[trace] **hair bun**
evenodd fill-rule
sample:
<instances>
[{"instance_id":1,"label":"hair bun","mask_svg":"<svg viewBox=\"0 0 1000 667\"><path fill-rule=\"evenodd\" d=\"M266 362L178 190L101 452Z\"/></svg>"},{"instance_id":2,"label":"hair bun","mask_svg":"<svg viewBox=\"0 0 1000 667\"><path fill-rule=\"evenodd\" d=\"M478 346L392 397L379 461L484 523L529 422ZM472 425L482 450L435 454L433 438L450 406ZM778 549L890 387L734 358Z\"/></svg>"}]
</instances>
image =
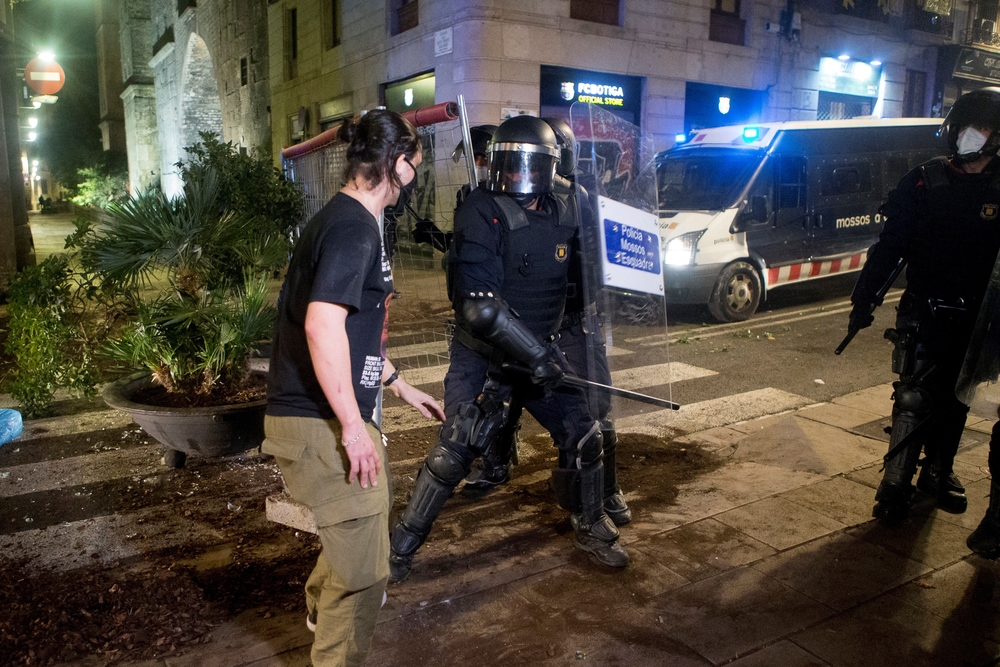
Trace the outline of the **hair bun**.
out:
<instances>
[{"instance_id":1,"label":"hair bun","mask_svg":"<svg viewBox=\"0 0 1000 667\"><path fill-rule=\"evenodd\" d=\"M343 142L348 144L352 142L357 134L358 124L360 120L360 116L344 120L339 129L338 138Z\"/></svg>"}]
</instances>

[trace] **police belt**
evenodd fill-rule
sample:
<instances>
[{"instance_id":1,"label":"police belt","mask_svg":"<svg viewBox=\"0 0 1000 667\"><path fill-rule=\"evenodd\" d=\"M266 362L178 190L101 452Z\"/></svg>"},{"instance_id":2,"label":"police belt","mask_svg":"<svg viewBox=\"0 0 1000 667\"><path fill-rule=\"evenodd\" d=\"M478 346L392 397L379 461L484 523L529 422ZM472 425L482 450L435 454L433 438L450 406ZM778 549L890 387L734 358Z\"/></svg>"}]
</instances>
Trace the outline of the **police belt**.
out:
<instances>
[{"instance_id":1,"label":"police belt","mask_svg":"<svg viewBox=\"0 0 1000 667\"><path fill-rule=\"evenodd\" d=\"M907 292L902 296L900 303L901 308L911 307L926 308L934 318L962 318L969 315L978 313L980 306L980 299L950 298L935 298Z\"/></svg>"}]
</instances>

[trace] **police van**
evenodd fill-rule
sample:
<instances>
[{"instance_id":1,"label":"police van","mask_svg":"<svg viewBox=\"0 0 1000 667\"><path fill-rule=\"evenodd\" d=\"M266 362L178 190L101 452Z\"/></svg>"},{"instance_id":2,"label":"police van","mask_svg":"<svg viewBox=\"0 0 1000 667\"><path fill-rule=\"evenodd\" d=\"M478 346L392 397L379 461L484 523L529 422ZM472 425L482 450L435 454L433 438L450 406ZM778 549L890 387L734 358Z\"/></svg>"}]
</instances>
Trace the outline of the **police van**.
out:
<instances>
[{"instance_id":1,"label":"police van","mask_svg":"<svg viewBox=\"0 0 1000 667\"><path fill-rule=\"evenodd\" d=\"M946 139L937 137L940 119L866 119L774 123L695 130L680 144L656 156L657 178L665 289L668 303L706 303L715 319L726 322L745 320L752 315L771 290L799 282L860 270L883 225L878 207L904 174L927 159L947 153Z\"/></svg>"}]
</instances>

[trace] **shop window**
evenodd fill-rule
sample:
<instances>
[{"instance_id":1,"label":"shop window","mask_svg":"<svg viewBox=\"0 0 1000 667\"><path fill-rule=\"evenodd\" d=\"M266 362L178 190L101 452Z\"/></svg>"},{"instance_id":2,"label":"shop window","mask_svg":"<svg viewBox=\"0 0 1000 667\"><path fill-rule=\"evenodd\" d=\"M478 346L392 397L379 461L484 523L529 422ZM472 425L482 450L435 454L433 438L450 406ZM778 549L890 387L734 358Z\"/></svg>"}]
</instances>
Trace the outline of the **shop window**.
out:
<instances>
[{"instance_id":1,"label":"shop window","mask_svg":"<svg viewBox=\"0 0 1000 667\"><path fill-rule=\"evenodd\" d=\"M621 25L621 0L570 0L570 18L580 20L618 26Z\"/></svg>"},{"instance_id":2,"label":"shop window","mask_svg":"<svg viewBox=\"0 0 1000 667\"><path fill-rule=\"evenodd\" d=\"M712 7L710 12L709 35L710 41L722 42L741 46L745 45L745 22L740 16L740 0L712 0Z\"/></svg>"},{"instance_id":3,"label":"shop window","mask_svg":"<svg viewBox=\"0 0 1000 667\"><path fill-rule=\"evenodd\" d=\"M419 13L418 0L391 0L393 9L392 14L392 34L396 35L411 29L417 27L419 23Z\"/></svg>"},{"instance_id":4,"label":"shop window","mask_svg":"<svg viewBox=\"0 0 1000 667\"><path fill-rule=\"evenodd\" d=\"M838 120L871 115L874 104L874 99L866 97L820 91L817 110L817 120Z\"/></svg>"}]
</instances>

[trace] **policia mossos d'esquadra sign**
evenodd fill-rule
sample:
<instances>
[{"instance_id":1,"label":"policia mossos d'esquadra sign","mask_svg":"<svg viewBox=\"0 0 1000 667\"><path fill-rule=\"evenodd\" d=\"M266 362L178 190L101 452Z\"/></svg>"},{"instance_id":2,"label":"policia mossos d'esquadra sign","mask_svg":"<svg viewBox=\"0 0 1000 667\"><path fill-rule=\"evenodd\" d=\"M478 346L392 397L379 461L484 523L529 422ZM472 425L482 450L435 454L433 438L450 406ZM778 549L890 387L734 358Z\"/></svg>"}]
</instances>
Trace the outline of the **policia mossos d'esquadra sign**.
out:
<instances>
[{"instance_id":1,"label":"policia mossos d'esquadra sign","mask_svg":"<svg viewBox=\"0 0 1000 667\"><path fill-rule=\"evenodd\" d=\"M659 225L656 214L646 212L601 195L598 199L600 225L601 261L604 286L663 296L664 288L660 249Z\"/></svg>"}]
</instances>

